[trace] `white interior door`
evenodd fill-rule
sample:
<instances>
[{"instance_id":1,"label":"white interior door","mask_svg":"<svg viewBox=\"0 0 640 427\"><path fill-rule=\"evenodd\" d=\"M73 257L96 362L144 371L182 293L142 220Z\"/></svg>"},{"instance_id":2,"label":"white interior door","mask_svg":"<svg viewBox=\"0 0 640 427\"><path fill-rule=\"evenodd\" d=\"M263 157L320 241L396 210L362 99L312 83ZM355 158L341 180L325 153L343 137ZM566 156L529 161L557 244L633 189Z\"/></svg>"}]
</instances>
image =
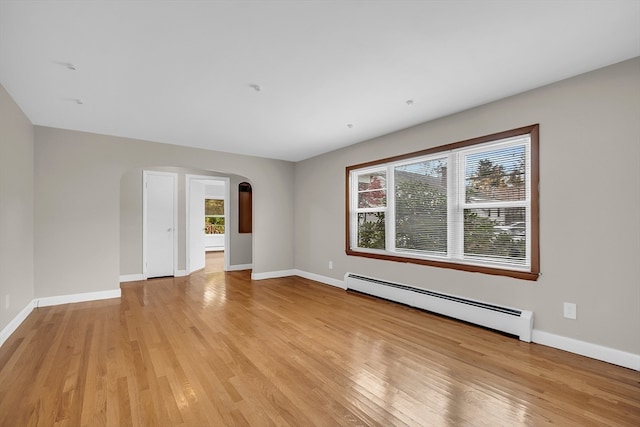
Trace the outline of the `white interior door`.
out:
<instances>
[{"instance_id":1,"label":"white interior door","mask_svg":"<svg viewBox=\"0 0 640 427\"><path fill-rule=\"evenodd\" d=\"M147 277L175 276L175 214L176 178L174 174L146 172L146 251Z\"/></svg>"},{"instance_id":2,"label":"white interior door","mask_svg":"<svg viewBox=\"0 0 640 427\"><path fill-rule=\"evenodd\" d=\"M189 273L204 268L206 263L205 252L205 236L204 229L205 207L205 184L191 178L189 188L189 221L190 225L189 230Z\"/></svg>"}]
</instances>

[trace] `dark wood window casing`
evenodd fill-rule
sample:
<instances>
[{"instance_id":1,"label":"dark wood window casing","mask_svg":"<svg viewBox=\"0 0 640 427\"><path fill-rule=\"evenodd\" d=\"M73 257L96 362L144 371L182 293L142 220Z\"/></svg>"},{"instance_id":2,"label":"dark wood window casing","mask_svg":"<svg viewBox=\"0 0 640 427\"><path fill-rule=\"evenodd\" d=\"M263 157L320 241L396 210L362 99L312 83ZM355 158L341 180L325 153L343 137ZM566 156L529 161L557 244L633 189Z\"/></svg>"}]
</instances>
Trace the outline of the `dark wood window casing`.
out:
<instances>
[{"instance_id":1,"label":"dark wood window casing","mask_svg":"<svg viewBox=\"0 0 640 427\"><path fill-rule=\"evenodd\" d=\"M239 233L252 233L252 188L250 183L243 182L238 185L239 197Z\"/></svg>"},{"instance_id":2,"label":"dark wood window casing","mask_svg":"<svg viewBox=\"0 0 640 427\"><path fill-rule=\"evenodd\" d=\"M406 263L410 263L504 276L533 281L537 280L540 274L539 229L539 124L519 128L419 151L346 167L345 184L345 206L346 214L345 232L346 255L355 256ZM352 237L352 216L353 196L352 191L351 172L363 169L373 169L377 166L382 166L414 158L468 148L477 145L519 136L530 135L530 206L529 210L530 220L530 265L528 270L519 270L486 266L466 263L460 260L452 261L406 256L401 253L382 250L364 250L353 246Z\"/></svg>"}]
</instances>

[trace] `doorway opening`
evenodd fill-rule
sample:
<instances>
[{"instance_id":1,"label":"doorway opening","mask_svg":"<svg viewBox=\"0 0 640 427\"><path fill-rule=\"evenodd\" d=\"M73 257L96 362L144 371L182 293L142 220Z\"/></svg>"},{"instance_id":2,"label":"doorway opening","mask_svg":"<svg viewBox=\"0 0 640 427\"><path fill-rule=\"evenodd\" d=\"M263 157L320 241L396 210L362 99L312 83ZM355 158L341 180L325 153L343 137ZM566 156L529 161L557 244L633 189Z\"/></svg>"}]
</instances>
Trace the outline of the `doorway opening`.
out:
<instances>
[{"instance_id":1,"label":"doorway opening","mask_svg":"<svg viewBox=\"0 0 640 427\"><path fill-rule=\"evenodd\" d=\"M224 266L220 271L248 270L252 268L253 237L252 233L239 233L238 216L239 195L237 189L239 183L249 181L243 176L197 169L169 166L150 166L142 168L133 168L123 173L120 184L120 282L144 280L150 277L172 276L177 277L185 276L196 270L205 268L206 260L205 246L200 250L192 251L192 241L199 239L204 240L205 230L205 184L215 181L224 181L224 201L222 205L224 216L215 215L218 219L214 221L214 225L224 225L224 233L218 233L217 239L224 235L224 244L209 245L209 249L216 248L224 260ZM160 234L173 243L168 249L173 248L173 254L167 253L166 261L161 265L168 265L172 269L148 276L147 261L147 250L157 248L156 244L148 241L147 218L147 190L144 178L149 174L160 176L174 176L175 184L171 190L160 191L160 195L173 194L173 225L166 225ZM193 185L204 191L199 202L197 197L191 197L191 181L197 182ZM194 203L202 212L192 221L191 199L195 199ZM196 269L193 261L194 256L201 256L200 267ZM200 237L192 239L192 233Z\"/></svg>"},{"instance_id":2,"label":"doorway opening","mask_svg":"<svg viewBox=\"0 0 640 427\"><path fill-rule=\"evenodd\" d=\"M212 252L218 252L217 256L213 254L209 258L214 258L218 261L211 264L223 271L229 270L229 253L230 245L228 228L229 204L230 195L229 178L187 174L185 177L187 202L186 207L186 228L187 246L186 261L188 274L201 269L207 269L208 260L207 255Z\"/></svg>"}]
</instances>

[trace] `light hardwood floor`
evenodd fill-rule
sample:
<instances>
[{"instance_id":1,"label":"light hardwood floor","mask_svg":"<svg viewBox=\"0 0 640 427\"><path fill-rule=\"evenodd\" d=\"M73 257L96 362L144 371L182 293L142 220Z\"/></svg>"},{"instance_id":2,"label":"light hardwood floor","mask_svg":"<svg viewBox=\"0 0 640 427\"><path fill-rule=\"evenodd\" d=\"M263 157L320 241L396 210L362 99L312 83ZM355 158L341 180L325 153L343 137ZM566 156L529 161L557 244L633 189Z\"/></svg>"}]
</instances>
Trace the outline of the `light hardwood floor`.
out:
<instances>
[{"instance_id":1,"label":"light hardwood floor","mask_svg":"<svg viewBox=\"0 0 640 427\"><path fill-rule=\"evenodd\" d=\"M640 373L535 344L529 344L487 330L398 305L294 277L251 282L249 272L209 272L205 269L188 278L160 279L122 284L122 299L37 308L0 349L0 426L217 426L234 425L275 426L501 426L547 425L574 426L640 426Z\"/></svg>"},{"instance_id":2,"label":"light hardwood floor","mask_svg":"<svg viewBox=\"0 0 640 427\"><path fill-rule=\"evenodd\" d=\"M205 257L206 261L205 272L210 273L216 272L220 272L224 271L224 261L225 251L210 251L205 253Z\"/></svg>"}]
</instances>

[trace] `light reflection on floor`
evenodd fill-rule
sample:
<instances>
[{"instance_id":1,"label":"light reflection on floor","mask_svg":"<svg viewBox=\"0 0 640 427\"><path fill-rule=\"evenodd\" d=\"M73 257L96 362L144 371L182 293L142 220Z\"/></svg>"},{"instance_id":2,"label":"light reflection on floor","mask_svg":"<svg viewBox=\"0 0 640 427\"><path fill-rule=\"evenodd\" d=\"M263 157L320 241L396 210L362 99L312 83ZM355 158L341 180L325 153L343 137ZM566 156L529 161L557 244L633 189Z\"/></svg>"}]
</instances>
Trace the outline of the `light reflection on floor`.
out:
<instances>
[{"instance_id":1,"label":"light reflection on floor","mask_svg":"<svg viewBox=\"0 0 640 427\"><path fill-rule=\"evenodd\" d=\"M496 417L503 420L508 420L509 425L526 425L529 417L526 406L518 396L506 394L502 391L475 380L464 379L464 373L450 371L444 359L442 364L416 365L414 355L404 358L397 348L393 348L383 341L371 342L356 332L352 342L353 356L351 362L356 372L350 378L355 383L354 391L383 406L389 414L411 425L427 420L436 425L448 425L453 421L455 425L486 425L481 414L492 414L486 419L495 421ZM415 372L415 376L407 377L407 369ZM418 415L418 419L408 418L406 414Z\"/></svg>"}]
</instances>

